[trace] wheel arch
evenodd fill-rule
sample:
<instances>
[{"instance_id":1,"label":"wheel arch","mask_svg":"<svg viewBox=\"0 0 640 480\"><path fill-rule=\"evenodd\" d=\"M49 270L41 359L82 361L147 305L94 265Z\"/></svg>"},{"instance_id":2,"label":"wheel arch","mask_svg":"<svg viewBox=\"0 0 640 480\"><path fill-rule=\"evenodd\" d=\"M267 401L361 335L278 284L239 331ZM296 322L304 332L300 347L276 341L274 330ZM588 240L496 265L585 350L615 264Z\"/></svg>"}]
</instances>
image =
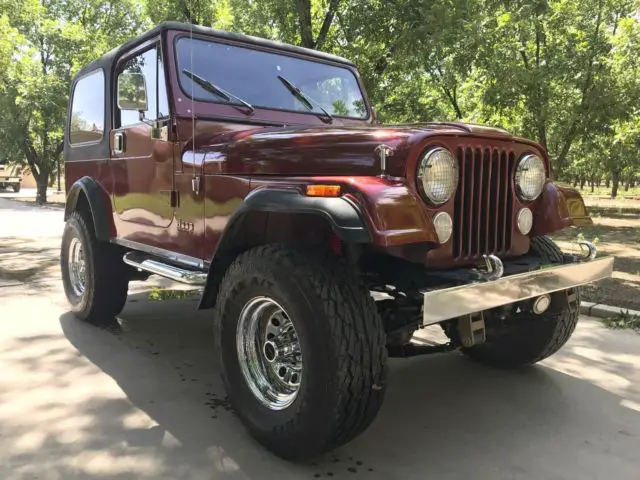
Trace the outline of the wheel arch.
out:
<instances>
[{"instance_id":1,"label":"wheel arch","mask_svg":"<svg viewBox=\"0 0 640 480\"><path fill-rule=\"evenodd\" d=\"M346 244L371 244L371 236L363 214L355 203L345 197L310 197L293 188L271 188L265 187L252 192L230 218L219 240L210 265L204 290L200 302L199 309L212 308L215 304L219 284L227 269L238 255L248 249L269 243L301 243L319 241L326 238L325 234L330 232L342 242Z\"/></svg>"},{"instance_id":2,"label":"wheel arch","mask_svg":"<svg viewBox=\"0 0 640 480\"><path fill-rule=\"evenodd\" d=\"M111 209L111 205L108 194L104 188L92 178L86 176L79 179L70 187L68 192L65 206L64 219L66 221L72 213L81 209L86 205L91 215L91 220L97 239L104 241L108 241L116 235L115 226Z\"/></svg>"}]
</instances>

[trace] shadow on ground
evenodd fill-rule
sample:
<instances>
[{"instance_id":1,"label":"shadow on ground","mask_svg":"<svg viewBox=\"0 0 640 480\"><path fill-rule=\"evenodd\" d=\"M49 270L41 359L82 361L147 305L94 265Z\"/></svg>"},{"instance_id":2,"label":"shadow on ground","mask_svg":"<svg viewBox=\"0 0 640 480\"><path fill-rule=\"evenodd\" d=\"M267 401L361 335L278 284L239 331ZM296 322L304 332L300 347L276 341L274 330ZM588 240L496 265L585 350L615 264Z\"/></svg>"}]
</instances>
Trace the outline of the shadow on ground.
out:
<instances>
[{"instance_id":1,"label":"shadow on ground","mask_svg":"<svg viewBox=\"0 0 640 480\"><path fill-rule=\"evenodd\" d=\"M5 452L3 466L12 472L6 480L30 478L171 479L302 479L306 478L435 479L597 479L636 480L640 466L640 413L631 407L640 403L637 366L640 352L628 353L629 345L619 350L595 322L583 331L552 361L553 368L541 365L524 371L497 371L481 367L455 354L392 361L389 388L385 405L373 426L355 441L307 465L293 465L275 458L251 439L228 406L213 356L210 312L195 311L197 298L168 301L149 301L148 292L132 295L120 319L100 328L81 323L68 313L60 316L63 335L24 336L4 343L0 355L5 369L19 369L32 386L20 392L5 389L0 397L0 437L16 439ZM7 406L15 404L16 414L13 418Z\"/></svg>"},{"instance_id":2,"label":"shadow on ground","mask_svg":"<svg viewBox=\"0 0 640 480\"><path fill-rule=\"evenodd\" d=\"M57 241L49 239L36 241L29 239L14 237L4 237L0 245L0 282L16 282L25 283L36 282L55 275L58 271L59 259L59 246Z\"/></svg>"},{"instance_id":3,"label":"shadow on ground","mask_svg":"<svg viewBox=\"0 0 640 480\"><path fill-rule=\"evenodd\" d=\"M434 478L604 478L613 471L616 479L632 478L640 465L637 455L640 431L640 414L621 405L622 398L590 383L542 366L519 372L504 372L485 369L457 355L426 357L393 362L388 396L383 410L372 428L356 441L309 465L291 465L274 458L250 439L227 405L212 353L212 337L209 312L195 312L195 300L148 302L145 293L133 297L119 322L100 329L81 324L67 314L59 319L66 337L80 353L115 380L125 394L126 400L91 399L84 414L95 418L90 427L96 439L92 447L110 449L121 443L150 452L155 460L153 474L173 478L197 478L178 474L183 467L209 474L202 478L317 478L321 477ZM614 378L632 378L633 363L610 360L595 361L568 349L560 360L573 367L602 369ZM139 408L155 425L143 429L126 427L126 418ZM640 392L622 389L621 393L639 400ZM168 437L174 440L174 447L166 447ZM597 346L598 338L590 341L591 346Z\"/></svg>"}]
</instances>

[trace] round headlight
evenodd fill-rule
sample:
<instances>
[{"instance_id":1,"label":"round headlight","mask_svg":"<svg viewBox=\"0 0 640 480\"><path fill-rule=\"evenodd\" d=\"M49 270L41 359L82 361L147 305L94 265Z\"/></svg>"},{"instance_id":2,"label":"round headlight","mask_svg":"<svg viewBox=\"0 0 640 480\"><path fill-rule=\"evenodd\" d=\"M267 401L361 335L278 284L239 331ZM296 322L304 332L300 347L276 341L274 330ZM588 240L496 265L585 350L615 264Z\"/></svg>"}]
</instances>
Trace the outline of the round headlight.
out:
<instances>
[{"instance_id":1,"label":"round headlight","mask_svg":"<svg viewBox=\"0 0 640 480\"><path fill-rule=\"evenodd\" d=\"M439 205L448 201L453 195L457 187L458 181L458 168L456 160L449 151L443 148L436 148L427 152L423 157L418 168L418 183L422 192L431 203L435 205Z\"/></svg>"},{"instance_id":2,"label":"round headlight","mask_svg":"<svg viewBox=\"0 0 640 480\"><path fill-rule=\"evenodd\" d=\"M534 200L541 194L546 178L546 172L544 164L541 158L536 155L530 154L523 157L519 162L516 169L515 178L516 189L521 200L528 201Z\"/></svg>"}]
</instances>

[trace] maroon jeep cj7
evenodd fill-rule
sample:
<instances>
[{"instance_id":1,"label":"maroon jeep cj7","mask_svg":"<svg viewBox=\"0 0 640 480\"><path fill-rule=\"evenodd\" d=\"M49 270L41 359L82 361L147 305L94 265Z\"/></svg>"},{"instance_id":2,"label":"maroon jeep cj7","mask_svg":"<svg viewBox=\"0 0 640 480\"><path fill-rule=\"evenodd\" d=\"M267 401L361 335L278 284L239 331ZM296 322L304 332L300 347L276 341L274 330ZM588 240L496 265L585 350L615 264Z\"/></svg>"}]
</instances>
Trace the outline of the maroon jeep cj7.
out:
<instances>
[{"instance_id":1,"label":"maroon jeep cj7","mask_svg":"<svg viewBox=\"0 0 640 480\"><path fill-rule=\"evenodd\" d=\"M595 247L583 241L573 254L563 253L547 235L570 226L591 224L583 200L576 191L551 182L548 153L539 145L495 128L449 122L378 126L355 65L343 58L266 40L177 23L165 23L87 65L73 80L64 147L67 197L61 255L62 280L71 309L79 319L94 322L113 319L126 303L129 280L145 280L151 273L203 288L199 309L211 309L215 348L230 403L252 435L270 450L286 459L306 459L352 440L372 423L382 403L387 383L387 359L454 350L496 368L531 365L555 353L570 337L578 320L579 286L612 275L613 258L595 258ZM450 341L437 346L411 343L415 330L438 323Z\"/></svg>"}]
</instances>

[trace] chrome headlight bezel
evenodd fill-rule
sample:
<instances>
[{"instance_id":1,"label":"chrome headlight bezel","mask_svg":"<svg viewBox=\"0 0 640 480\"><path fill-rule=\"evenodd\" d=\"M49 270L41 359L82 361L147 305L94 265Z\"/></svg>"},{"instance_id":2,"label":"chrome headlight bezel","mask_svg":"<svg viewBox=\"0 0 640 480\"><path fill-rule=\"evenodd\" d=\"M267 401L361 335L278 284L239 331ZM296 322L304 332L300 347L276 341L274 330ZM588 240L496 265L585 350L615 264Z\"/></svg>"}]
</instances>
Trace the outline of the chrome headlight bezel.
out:
<instances>
[{"instance_id":1,"label":"chrome headlight bezel","mask_svg":"<svg viewBox=\"0 0 640 480\"><path fill-rule=\"evenodd\" d=\"M421 194L429 203L435 206L443 205L452 199L457 189L459 180L459 169L457 160L449 150L443 147L436 147L427 151L422 157L419 163L417 171L417 183ZM430 173L433 175L432 169L435 162L444 162L444 168L449 168L449 172L443 174L450 174L449 178L437 179L429 178ZM437 191L438 187L442 187L445 191L439 192ZM443 175L440 171L435 173ZM445 185L442 184L444 180Z\"/></svg>"},{"instance_id":2,"label":"chrome headlight bezel","mask_svg":"<svg viewBox=\"0 0 640 480\"><path fill-rule=\"evenodd\" d=\"M543 191L547 176L547 169L544 161L539 155L532 153L526 153L518 162L514 174L514 181L515 189L519 199L524 202L531 202L537 199ZM528 184L523 190L522 183L522 178L525 173L531 170L531 168L535 168L537 172L538 178L535 179L538 183L532 187Z\"/></svg>"}]
</instances>

